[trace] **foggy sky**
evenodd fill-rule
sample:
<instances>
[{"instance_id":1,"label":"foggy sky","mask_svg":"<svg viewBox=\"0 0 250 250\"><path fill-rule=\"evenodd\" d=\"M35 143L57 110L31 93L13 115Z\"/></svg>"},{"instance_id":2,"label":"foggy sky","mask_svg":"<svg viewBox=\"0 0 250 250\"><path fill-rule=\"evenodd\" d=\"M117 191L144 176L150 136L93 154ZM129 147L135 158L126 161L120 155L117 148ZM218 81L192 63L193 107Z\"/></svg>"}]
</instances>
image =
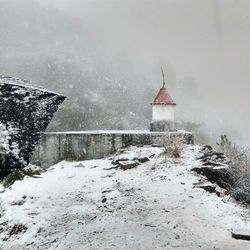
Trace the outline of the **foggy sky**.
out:
<instances>
[{"instance_id":1,"label":"foggy sky","mask_svg":"<svg viewBox=\"0 0 250 250\"><path fill-rule=\"evenodd\" d=\"M194 114L192 110L187 110L183 117L203 121L209 128L221 131L237 130L242 139L249 145L250 136L248 130L250 123L249 109L250 101L249 97L250 83L250 1L245 0L124 0L41 0L39 2L52 4L69 14L76 23L82 27L82 32L96 41L99 46L110 51L115 54L122 60L129 62L135 70L145 68L144 74L160 82L160 74L158 70L160 65L171 65L178 79L189 77L194 78L197 85L197 92L200 102L200 112ZM138 75L143 73L138 70Z\"/></svg>"}]
</instances>

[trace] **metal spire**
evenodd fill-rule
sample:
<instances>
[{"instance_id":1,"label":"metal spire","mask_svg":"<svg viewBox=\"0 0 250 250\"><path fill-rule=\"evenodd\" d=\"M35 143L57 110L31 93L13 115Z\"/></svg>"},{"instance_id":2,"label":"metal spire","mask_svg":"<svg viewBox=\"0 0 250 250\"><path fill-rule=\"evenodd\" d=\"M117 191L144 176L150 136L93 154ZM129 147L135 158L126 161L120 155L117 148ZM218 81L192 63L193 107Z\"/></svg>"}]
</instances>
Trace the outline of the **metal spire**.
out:
<instances>
[{"instance_id":1,"label":"metal spire","mask_svg":"<svg viewBox=\"0 0 250 250\"><path fill-rule=\"evenodd\" d=\"M161 70L163 79L163 88L165 88L165 78L163 68L161 66Z\"/></svg>"}]
</instances>

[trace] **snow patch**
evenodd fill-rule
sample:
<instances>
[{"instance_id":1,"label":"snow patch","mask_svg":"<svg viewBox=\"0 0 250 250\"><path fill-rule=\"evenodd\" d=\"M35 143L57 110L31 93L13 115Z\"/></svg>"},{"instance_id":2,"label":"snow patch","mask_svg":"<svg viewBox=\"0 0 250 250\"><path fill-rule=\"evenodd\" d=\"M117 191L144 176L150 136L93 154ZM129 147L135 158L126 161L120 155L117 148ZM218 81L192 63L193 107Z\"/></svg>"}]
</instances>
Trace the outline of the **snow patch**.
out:
<instances>
[{"instance_id":1,"label":"snow patch","mask_svg":"<svg viewBox=\"0 0 250 250\"><path fill-rule=\"evenodd\" d=\"M236 204L228 200L228 197L218 197L203 190L193 188L193 184L198 182L201 177L191 172L191 168L200 165L196 159L200 147L189 145L184 148L181 158L177 159L168 158L161 155L161 149L152 147L132 147L111 158L78 162L62 162L53 166L39 178L26 178L22 181L17 181L11 188L0 194L1 204L3 210L0 225L5 225L1 234L0 246L5 250L13 249L17 246L24 249L58 249L62 250L75 249L185 249L248 249L250 243L242 241L237 241L231 238L231 230L235 228L240 229L249 228L250 222L243 216L246 211ZM135 168L125 171L118 169L112 169L112 161L117 157L131 158L154 155L149 161ZM26 225L28 229L25 233L11 237L8 241L3 241L7 229L18 223ZM24 200L23 205L11 205L16 201Z\"/></svg>"}]
</instances>

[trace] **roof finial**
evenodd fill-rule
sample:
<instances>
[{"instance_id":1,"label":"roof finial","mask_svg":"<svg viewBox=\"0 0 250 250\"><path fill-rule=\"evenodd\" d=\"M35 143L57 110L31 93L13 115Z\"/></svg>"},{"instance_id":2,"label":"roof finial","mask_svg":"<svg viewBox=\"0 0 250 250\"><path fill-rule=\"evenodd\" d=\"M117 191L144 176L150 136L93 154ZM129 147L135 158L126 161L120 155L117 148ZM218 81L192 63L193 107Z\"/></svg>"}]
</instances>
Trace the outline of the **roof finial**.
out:
<instances>
[{"instance_id":1,"label":"roof finial","mask_svg":"<svg viewBox=\"0 0 250 250\"><path fill-rule=\"evenodd\" d=\"M165 88L165 78L163 68L161 66L161 70L163 79L163 88Z\"/></svg>"}]
</instances>

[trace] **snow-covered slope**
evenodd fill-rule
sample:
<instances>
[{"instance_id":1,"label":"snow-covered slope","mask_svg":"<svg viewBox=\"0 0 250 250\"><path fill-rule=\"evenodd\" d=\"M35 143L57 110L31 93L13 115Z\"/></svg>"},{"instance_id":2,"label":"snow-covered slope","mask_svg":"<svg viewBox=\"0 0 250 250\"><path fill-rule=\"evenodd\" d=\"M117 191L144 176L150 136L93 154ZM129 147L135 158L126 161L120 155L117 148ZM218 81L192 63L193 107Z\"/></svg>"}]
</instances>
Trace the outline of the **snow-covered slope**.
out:
<instances>
[{"instance_id":1,"label":"snow-covered slope","mask_svg":"<svg viewBox=\"0 0 250 250\"><path fill-rule=\"evenodd\" d=\"M194 183L198 182L201 177L190 171L191 168L200 165L196 158L199 150L199 146L185 146L181 159L170 158L161 154L162 149L154 147L130 148L120 155L107 159L78 162L62 162L52 167L39 178L26 178L22 181L17 181L11 188L0 194L2 210L0 248L5 250L26 249L56 249L65 250L72 249L76 250L87 249L200 249L250 249L250 243L245 241L237 241L231 237L231 231L237 229L245 229L250 227L250 223L246 218L244 209L230 201L227 196L221 197L208 193L202 189L194 188ZM131 159L146 156L151 160L135 168L124 171L120 169L115 169L111 161L123 158ZM8 233L15 224L24 224L28 229L9 238Z\"/></svg>"}]
</instances>

